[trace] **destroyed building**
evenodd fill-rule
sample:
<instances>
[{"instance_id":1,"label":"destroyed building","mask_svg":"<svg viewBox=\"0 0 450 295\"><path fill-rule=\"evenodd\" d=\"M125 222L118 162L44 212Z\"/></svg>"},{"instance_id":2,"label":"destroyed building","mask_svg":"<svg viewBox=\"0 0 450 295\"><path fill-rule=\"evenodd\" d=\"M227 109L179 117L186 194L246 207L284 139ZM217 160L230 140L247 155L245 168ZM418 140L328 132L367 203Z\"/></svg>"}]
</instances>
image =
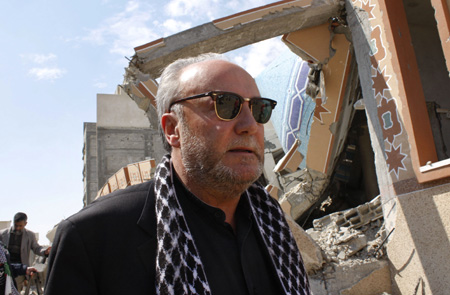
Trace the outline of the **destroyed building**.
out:
<instances>
[{"instance_id":1,"label":"destroyed building","mask_svg":"<svg viewBox=\"0 0 450 295\"><path fill-rule=\"evenodd\" d=\"M223 53L280 35L287 48L256 80L263 96L273 97L279 102L272 119L265 127L266 150L264 176L262 180L273 197L278 199L292 226L308 270L314 294L446 294L450 288L450 221L449 217L450 177L450 80L450 12L447 0L285 0L232 15L137 47L116 94L97 95L98 112L97 123L85 123L85 204L91 203L95 197L149 178L155 163L164 153L158 133L154 98L157 90L157 79L162 68L176 59L212 51ZM115 103L122 107L108 107Z\"/></svg>"}]
</instances>

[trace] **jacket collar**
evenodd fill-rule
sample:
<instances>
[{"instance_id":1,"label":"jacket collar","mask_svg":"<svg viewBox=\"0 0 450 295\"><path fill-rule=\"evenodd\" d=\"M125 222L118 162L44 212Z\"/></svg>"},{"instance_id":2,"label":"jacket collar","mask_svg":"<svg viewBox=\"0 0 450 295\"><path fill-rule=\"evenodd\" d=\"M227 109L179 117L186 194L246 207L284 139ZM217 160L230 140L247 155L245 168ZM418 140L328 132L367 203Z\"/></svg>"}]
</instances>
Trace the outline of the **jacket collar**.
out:
<instances>
[{"instance_id":1,"label":"jacket collar","mask_svg":"<svg viewBox=\"0 0 450 295\"><path fill-rule=\"evenodd\" d=\"M150 180L149 188L144 206L142 210L141 215L137 223L139 227L140 227L148 234L152 237L156 237L156 226L155 207L154 184L154 180Z\"/></svg>"},{"instance_id":2,"label":"jacket collar","mask_svg":"<svg viewBox=\"0 0 450 295\"><path fill-rule=\"evenodd\" d=\"M137 248L140 257L146 269L150 273L154 273L155 269L155 260L156 238L156 225L155 208L154 185L153 179L150 183L145 203L142 210L141 215L137 223L137 225L151 238Z\"/></svg>"}]
</instances>

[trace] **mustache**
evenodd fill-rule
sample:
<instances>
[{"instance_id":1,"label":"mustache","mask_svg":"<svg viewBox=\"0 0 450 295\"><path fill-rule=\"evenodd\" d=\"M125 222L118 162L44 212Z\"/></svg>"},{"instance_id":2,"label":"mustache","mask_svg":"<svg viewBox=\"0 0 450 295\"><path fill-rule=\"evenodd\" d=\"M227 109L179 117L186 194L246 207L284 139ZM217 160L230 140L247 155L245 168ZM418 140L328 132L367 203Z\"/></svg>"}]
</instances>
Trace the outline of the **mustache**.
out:
<instances>
[{"instance_id":1,"label":"mustache","mask_svg":"<svg viewBox=\"0 0 450 295\"><path fill-rule=\"evenodd\" d=\"M241 138L233 140L227 147L227 150L231 150L237 148L242 148L244 147L249 149L252 150L259 160L263 160L264 158L264 146L260 146L255 139L251 138Z\"/></svg>"}]
</instances>

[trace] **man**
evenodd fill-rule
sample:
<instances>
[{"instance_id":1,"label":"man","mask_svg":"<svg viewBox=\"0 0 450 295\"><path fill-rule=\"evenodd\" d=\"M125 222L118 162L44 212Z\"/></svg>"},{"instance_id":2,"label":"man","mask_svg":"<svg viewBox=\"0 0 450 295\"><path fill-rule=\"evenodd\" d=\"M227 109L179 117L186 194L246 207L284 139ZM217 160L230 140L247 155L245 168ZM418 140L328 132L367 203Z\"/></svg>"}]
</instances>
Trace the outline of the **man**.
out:
<instances>
[{"instance_id":1,"label":"man","mask_svg":"<svg viewBox=\"0 0 450 295\"><path fill-rule=\"evenodd\" d=\"M279 206L256 181L263 171L264 145L264 125L268 120L277 102L261 98L254 80L246 71L215 54L207 54L192 58L179 60L168 66L162 74L157 96L158 114L164 142L170 154L163 158L151 182L133 186L100 199L59 225L49 263L46 294L310 294L308 282L298 249Z\"/></svg>"},{"instance_id":2,"label":"man","mask_svg":"<svg viewBox=\"0 0 450 295\"><path fill-rule=\"evenodd\" d=\"M32 276L38 271L33 267L29 267L26 265L18 263L11 263L10 258L9 252L4 244L0 240L0 295L11 295L9 294L17 295L19 294L14 283L12 279L20 275L27 275Z\"/></svg>"},{"instance_id":3,"label":"man","mask_svg":"<svg viewBox=\"0 0 450 295\"><path fill-rule=\"evenodd\" d=\"M37 256L48 256L51 249L51 247L46 248L38 244L35 233L25 228L27 224L27 216L24 212L19 212L14 215L13 223L14 222L13 227L0 231L0 240L7 248L10 254L11 263L27 265L32 265L32 261L30 259L30 251L32 250ZM17 289L21 292L26 278L23 274L16 277Z\"/></svg>"}]
</instances>

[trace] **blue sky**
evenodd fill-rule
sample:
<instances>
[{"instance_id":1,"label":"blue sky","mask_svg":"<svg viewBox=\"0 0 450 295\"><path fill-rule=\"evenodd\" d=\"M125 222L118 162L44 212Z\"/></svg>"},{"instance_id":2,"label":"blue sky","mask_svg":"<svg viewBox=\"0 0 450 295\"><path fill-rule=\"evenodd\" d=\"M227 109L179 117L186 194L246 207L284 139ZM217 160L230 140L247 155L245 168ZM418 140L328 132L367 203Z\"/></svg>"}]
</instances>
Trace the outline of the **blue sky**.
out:
<instances>
[{"instance_id":1,"label":"blue sky","mask_svg":"<svg viewBox=\"0 0 450 295\"><path fill-rule=\"evenodd\" d=\"M40 244L47 244L46 234L55 224L80 210L82 206L83 190L82 174L83 122L96 122L96 93L114 93L117 85L121 84L128 57L132 57L134 47L234 13L273 2L260 0L174 0L168 1L82 0L76 1L26 0L21 2L13 1L3 1L0 22L1 57L0 62L0 113L0 161L2 168L0 172L0 221L12 220L14 214L21 210L29 215L28 228L40 234ZM229 58L240 64L252 74L257 75L284 47L278 39L272 39L229 54Z\"/></svg>"}]
</instances>

